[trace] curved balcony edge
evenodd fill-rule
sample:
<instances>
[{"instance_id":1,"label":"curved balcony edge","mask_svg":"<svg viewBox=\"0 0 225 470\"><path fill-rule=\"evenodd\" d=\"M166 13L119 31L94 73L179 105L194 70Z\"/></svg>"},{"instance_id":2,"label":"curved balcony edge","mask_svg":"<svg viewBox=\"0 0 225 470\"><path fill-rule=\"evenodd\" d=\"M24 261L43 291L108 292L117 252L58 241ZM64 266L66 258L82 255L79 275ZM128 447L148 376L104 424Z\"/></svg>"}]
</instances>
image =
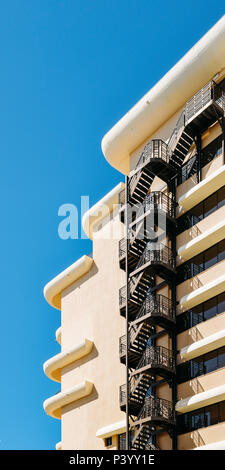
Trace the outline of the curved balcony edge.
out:
<instances>
[{"instance_id":1,"label":"curved balcony edge","mask_svg":"<svg viewBox=\"0 0 225 470\"><path fill-rule=\"evenodd\" d=\"M190 189L184 194L178 198L178 204L186 211L190 209L199 203L207 197L219 189L224 185L225 165L223 165L214 172Z\"/></svg>"},{"instance_id":2,"label":"curved balcony edge","mask_svg":"<svg viewBox=\"0 0 225 470\"><path fill-rule=\"evenodd\" d=\"M179 308L180 312L186 311L187 310L209 299L214 296L219 294L225 290L225 274L224 274L213 280L194 290L188 294L184 295L180 300L179 304Z\"/></svg>"},{"instance_id":3,"label":"curved balcony edge","mask_svg":"<svg viewBox=\"0 0 225 470\"><path fill-rule=\"evenodd\" d=\"M223 220L209 229L198 235L190 241L183 245L178 249L178 265L197 255L198 253L207 249L216 243L224 239L225 235L225 229L224 220Z\"/></svg>"},{"instance_id":4,"label":"curved balcony edge","mask_svg":"<svg viewBox=\"0 0 225 470\"><path fill-rule=\"evenodd\" d=\"M101 438L105 438L110 437L117 434L122 434L120 433L126 432L126 420L122 420L122 421L117 422L103 427L97 430L96 435L96 437Z\"/></svg>"},{"instance_id":5,"label":"curved balcony edge","mask_svg":"<svg viewBox=\"0 0 225 470\"><path fill-rule=\"evenodd\" d=\"M215 349L217 349L225 345L225 329L224 329L217 332L198 341L197 341L190 345L182 348L180 351L180 356L183 361L187 361L206 353L207 353Z\"/></svg>"},{"instance_id":6,"label":"curved balcony edge","mask_svg":"<svg viewBox=\"0 0 225 470\"><path fill-rule=\"evenodd\" d=\"M124 189L125 185L123 182L121 182L116 186L108 193L93 206L83 215L82 222L83 229L87 236L91 239L93 239L93 230L95 225L105 218L108 214L112 212L114 206L119 204L118 197L121 190Z\"/></svg>"},{"instance_id":7,"label":"curved balcony edge","mask_svg":"<svg viewBox=\"0 0 225 470\"><path fill-rule=\"evenodd\" d=\"M178 401L175 408L177 412L182 414L191 411L222 401L225 399L225 385L222 385L194 395Z\"/></svg>"},{"instance_id":8,"label":"curved balcony edge","mask_svg":"<svg viewBox=\"0 0 225 470\"><path fill-rule=\"evenodd\" d=\"M55 337L56 337L56 341L61 345L62 333L62 328L61 326L56 330Z\"/></svg>"},{"instance_id":9,"label":"curved balcony edge","mask_svg":"<svg viewBox=\"0 0 225 470\"><path fill-rule=\"evenodd\" d=\"M59 441L56 445L56 447L55 445L56 450L62 450L62 441Z\"/></svg>"},{"instance_id":10,"label":"curved balcony edge","mask_svg":"<svg viewBox=\"0 0 225 470\"><path fill-rule=\"evenodd\" d=\"M91 351L93 347L93 342L85 338L83 341L72 348L68 350L63 351L46 361L43 366L44 372L48 378L52 380L57 382L61 382L61 369L66 366L73 363L82 358L88 355Z\"/></svg>"},{"instance_id":11,"label":"curved balcony edge","mask_svg":"<svg viewBox=\"0 0 225 470\"><path fill-rule=\"evenodd\" d=\"M43 407L46 413L50 416L57 419L61 419L61 411L62 407L88 396L92 393L93 387L93 383L85 380L79 384L71 388L57 394L45 400L43 404Z\"/></svg>"},{"instance_id":12,"label":"curved balcony edge","mask_svg":"<svg viewBox=\"0 0 225 470\"><path fill-rule=\"evenodd\" d=\"M61 295L63 290L64 290L90 271L93 263L93 258L86 255L84 255L74 263L50 281L44 288L44 296L47 302L56 309L61 310Z\"/></svg>"}]
</instances>

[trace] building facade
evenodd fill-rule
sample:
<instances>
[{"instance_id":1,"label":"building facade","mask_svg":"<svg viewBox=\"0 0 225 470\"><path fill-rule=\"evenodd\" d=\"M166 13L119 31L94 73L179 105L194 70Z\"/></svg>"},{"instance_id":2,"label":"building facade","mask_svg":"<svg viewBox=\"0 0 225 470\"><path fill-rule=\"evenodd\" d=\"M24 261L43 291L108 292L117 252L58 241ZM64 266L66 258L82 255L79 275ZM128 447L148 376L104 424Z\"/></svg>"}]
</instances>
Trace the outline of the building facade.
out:
<instances>
[{"instance_id":1,"label":"building facade","mask_svg":"<svg viewBox=\"0 0 225 470\"><path fill-rule=\"evenodd\" d=\"M49 304L61 311L61 326L55 334L62 351L44 363L44 371L49 378L61 384L61 391L43 403L47 414L61 420L62 438L56 449L157 449L162 450L225 449L225 175L225 16L107 133L102 142L103 153L110 164L125 176L125 182L120 183L85 214L82 221L84 230L93 242L93 256L85 255L46 285L44 295Z\"/></svg>"}]
</instances>

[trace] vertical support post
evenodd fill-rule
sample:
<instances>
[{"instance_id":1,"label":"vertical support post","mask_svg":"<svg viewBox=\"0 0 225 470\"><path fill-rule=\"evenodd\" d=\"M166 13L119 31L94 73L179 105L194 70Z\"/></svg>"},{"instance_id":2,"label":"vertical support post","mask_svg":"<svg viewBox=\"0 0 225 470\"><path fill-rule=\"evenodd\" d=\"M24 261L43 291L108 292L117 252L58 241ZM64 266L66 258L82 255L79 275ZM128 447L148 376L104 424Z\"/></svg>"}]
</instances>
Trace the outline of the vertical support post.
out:
<instances>
[{"instance_id":1,"label":"vertical support post","mask_svg":"<svg viewBox=\"0 0 225 470\"><path fill-rule=\"evenodd\" d=\"M222 134L222 150L223 160L223 164L225 164L225 119L223 115L221 122Z\"/></svg>"},{"instance_id":2,"label":"vertical support post","mask_svg":"<svg viewBox=\"0 0 225 470\"><path fill-rule=\"evenodd\" d=\"M172 380L172 400L174 409L177 401L177 390L176 373L174 377ZM176 312L176 283L174 279L173 279L171 283L171 291L172 303L174 311ZM176 360L177 342L177 338L176 331L174 328L171 335L172 343L172 349L175 353L175 369L176 367ZM173 255L175 260L175 265L176 263L176 229L173 234L172 232L171 239L171 246ZM177 433L176 426L173 430L172 439L172 446L173 450L177 450ZM173 179L171 183L171 189L173 197L173 200L176 201L176 190L175 179Z\"/></svg>"},{"instance_id":3,"label":"vertical support post","mask_svg":"<svg viewBox=\"0 0 225 470\"><path fill-rule=\"evenodd\" d=\"M129 185L128 187L129 179L126 175L125 184L125 221L126 255L125 261L126 273L126 450L130 450L130 440L129 417L129 364L128 360L129 340L129 313L128 309L129 289L129 277L128 254L129 245L128 232L128 227L129 223L128 218L128 213L129 191Z\"/></svg>"},{"instance_id":4,"label":"vertical support post","mask_svg":"<svg viewBox=\"0 0 225 470\"><path fill-rule=\"evenodd\" d=\"M197 179L198 183L202 181L202 140L201 133L198 133L197 136L196 141L197 159Z\"/></svg>"}]
</instances>

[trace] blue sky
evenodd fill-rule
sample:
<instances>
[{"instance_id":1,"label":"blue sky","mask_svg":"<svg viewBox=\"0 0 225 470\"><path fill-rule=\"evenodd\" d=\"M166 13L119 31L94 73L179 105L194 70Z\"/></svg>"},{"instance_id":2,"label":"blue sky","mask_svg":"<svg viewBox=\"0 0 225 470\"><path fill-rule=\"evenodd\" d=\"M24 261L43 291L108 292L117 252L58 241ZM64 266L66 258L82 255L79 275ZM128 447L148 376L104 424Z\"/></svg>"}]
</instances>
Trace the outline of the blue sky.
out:
<instances>
[{"instance_id":1,"label":"blue sky","mask_svg":"<svg viewBox=\"0 0 225 470\"><path fill-rule=\"evenodd\" d=\"M207 0L190 1L186 4L180 1L124 0L8 0L0 4L0 95L1 215L1 260L0 264L1 288L1 389L0 449L52 449L60 439L60 422L45 415L42 406L43 400L60 389L58 384L49 380L42 371L43 362L60 351L55 339L55 330L60 326L60 313L49 306L44 299L42 292L45 283L83 254L91 252L91 242L87 240L61 240L58 236L58 209L61 204L72 203L80 207L80 195L89 195L92 205L121 180L121 175L108 165L102 154L100 145L102 136L136 101L142 97L224 13L224 0L218 0L213 5Z\"/></svg>"}]
</instances>

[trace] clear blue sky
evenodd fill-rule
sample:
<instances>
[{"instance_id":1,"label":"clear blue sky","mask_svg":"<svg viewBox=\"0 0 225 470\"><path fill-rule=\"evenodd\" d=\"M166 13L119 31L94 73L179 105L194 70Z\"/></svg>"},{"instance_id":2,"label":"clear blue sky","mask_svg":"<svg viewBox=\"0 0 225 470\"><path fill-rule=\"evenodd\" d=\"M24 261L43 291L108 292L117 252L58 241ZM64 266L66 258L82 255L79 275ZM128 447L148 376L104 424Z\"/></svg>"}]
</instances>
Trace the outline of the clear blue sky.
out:
<instances>
[{"instance_id":1,"label":"clear blue sky","mask_svg":"<svg viewBox=\"0 0 225 470\"><path fill-rule=\"evenodd\" d=\"M142 97L224 13L224 0L218 0L212 4L207 0L189 1L117 0L8 0L0 4L0 96L1 216L1 259L0 263L1 277L1 389L0 449L52 449L60 439L60 422L44 415L42 401L59 390L59 384L49 380L42 371L43 362L60 351L55 339L55 330L60 326L60 313L49 306L43 298L42 290L45 283L85 253L91 252L91 242L87 240L60 240L57 233L59 219L57 215L59 206L64 203L73 203L79 206L81 195L89 195L92 205L122 179L119 173L108 165L101 152L100 142L103 135L136 101Z\"/></svg>"}]
</instances>

